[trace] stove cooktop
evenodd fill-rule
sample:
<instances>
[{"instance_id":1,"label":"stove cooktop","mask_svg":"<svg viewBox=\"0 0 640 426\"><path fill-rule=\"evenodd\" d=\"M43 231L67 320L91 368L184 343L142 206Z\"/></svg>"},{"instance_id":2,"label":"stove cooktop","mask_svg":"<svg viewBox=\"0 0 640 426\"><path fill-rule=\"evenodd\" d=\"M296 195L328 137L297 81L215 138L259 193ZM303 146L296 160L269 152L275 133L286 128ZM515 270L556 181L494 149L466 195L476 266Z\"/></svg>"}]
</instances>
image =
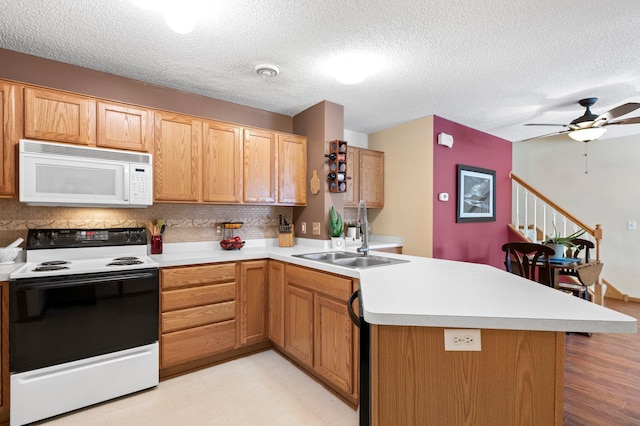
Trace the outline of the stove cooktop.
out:
<instances>
[{"instance_id":1,"label":"stove cooktop","mask_svg":"<svg viewBox=\"0 0 640 426\"><path fill-rule=\"evenodd\" d=\"M120 228L116 229L74 229L70 230L48 229L33 230L29 231L25 265L10 274L9 278L14 279L121 271L159 267L158 263L147 255L146 231L142 228Z\"/></svg>"}]
</instances>

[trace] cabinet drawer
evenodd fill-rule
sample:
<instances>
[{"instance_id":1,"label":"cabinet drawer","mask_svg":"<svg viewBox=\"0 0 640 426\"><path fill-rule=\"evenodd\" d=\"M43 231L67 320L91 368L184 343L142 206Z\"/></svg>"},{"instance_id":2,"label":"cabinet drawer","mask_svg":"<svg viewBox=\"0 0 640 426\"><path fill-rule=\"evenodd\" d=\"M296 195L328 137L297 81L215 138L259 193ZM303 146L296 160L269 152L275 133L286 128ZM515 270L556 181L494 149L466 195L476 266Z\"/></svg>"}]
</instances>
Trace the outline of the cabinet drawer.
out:
<instances>
[{"instance_id":1,"label":"cabinet drawer","mask_svg":"<svg viewBox=\"0 0 640 426\"><path fill-rule=\"evenodd\" d=\"M287 264L286 267L286 279L288 283L307 288L311 290L329 295L337 299L347 301L352 292L352 283L351 279L331 275L326 273L315 271Z\"/></svg>"},{"instance_id":2,"label":"cabinet drawer","mask_svg":"<svg viewBox=\"0 0 640 426\"><path fill-rule=\"evenodd\" d=\"M162 312L166 312L170 311L198 306L205 305L234 300L236 296L236 285L234 281L230 283L216 284L190 288L167 291L163 291L161 296L162 300Z\"/></svg>"},{"instance_id":3,"label":"cabinet drawer","mask_svg":"<svg viewBox=\"0 0 640 426\"><path fill-rule=\"evenodd\" d=\"M166 333L184 329L194 327L235 319L235 301L227 302L208 305L164 313L162 315L162 332Z\"/></svg>"},{"instance_id":4,"label":"cabinet drawer","mask_svg":"<svg viewBox=\"0 0 640 426\"><path fill-rule=\"evenodd\" d=\"M236 263L226 263L224 264L216 264L197 266L181 267L161 270L161 282L163 290L174 289L199 285L229 282L235 281L236 275Z\"/></svg>"},{"instance_id":5,"label":"cabinet drawer","mask_svg":"<svg viewBox=\"0 0 640 426\"><path fill-rule=\"evenodd\" d=\"M165 368L212 355L228 351L234 348L236 336L236 320L222 322L162 335L161 352L161 368Z\"/></svg>"}]
</instances>

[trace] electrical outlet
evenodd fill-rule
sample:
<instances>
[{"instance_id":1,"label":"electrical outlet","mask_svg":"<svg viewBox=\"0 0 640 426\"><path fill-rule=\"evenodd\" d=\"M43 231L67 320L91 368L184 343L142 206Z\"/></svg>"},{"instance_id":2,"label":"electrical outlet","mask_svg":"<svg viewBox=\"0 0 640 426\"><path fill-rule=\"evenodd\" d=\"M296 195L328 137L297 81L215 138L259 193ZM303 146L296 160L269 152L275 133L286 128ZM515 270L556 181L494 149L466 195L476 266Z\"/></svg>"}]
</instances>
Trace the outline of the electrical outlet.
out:
<instances>
[{"instance_id":1,"label":"electrical outlet","mask_svg":"<svg viewBox=\"0 0 640 426\"><path fill-rule=\"evenodd\" d=\"M444 329L444 335L445 351L481 351L481 329Z\"/></svg>"},{"instance_id":2,"label":"electrical outlet","mask_svg":"<svg viewBox=\"0 0 640 426\"><path fill-rule=\"evenodd\" d=\"M312 234L315 235L319 235L321 234L320 229L320 222L312 222Z\"/></svg>"},{"instance_id":3,"label":"electrical outlet","mask_svg":"<svg viewBox=\"0 0 640 426\"><path fill-rule=\"evenodd\" d=\"M305 222L301 222L301 234L306 234L307 232L307 225L306 227L307 223Z\"/></svg>"},{"instance_id":4,"label":"electrical outlet","mask_svg":"<svg viewBox=\"0 0 640 426\"><path fill-rule=\"evenodd\" d=\"M221 234L221 226L216 226L216 234Z\"/></svg>"},{"instance_id":5,"label":"electrical outlet","mask_svg":"<svg viewBox=\"0 0 640 426\"><path fill-rule=\"evenodd\" d=\"M629 220L627 224L627 229L630 230L635 230L637 229L636 222L637 221Z\"/></svg>"}]
</instances>

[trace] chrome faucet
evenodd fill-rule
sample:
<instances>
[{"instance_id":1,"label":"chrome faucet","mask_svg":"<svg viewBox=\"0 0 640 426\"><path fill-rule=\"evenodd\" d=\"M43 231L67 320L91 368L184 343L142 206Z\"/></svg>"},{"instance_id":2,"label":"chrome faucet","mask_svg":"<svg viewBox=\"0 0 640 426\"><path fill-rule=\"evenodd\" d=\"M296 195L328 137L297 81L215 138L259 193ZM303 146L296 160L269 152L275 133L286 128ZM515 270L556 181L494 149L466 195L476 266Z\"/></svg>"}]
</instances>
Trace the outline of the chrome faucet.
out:
<instances>
[{"instance_id":1,"label":"chrome faucet","mask_svg":"<svg viewBox=\"0 0 640 426\"><path fill-rule=\"evenodd\" d=\"M365 256L367 256L369 252L368 234L369 232L368 227L367 208L365 200L360 200L358 204L357 217L357 221L358 227L356 228L357 232L361 233L362 242L362 246L357 249L357 252L361 253ZM363 207L364 215L364 222L361 222L361 207Z\"/></svg>"}]
</instances>

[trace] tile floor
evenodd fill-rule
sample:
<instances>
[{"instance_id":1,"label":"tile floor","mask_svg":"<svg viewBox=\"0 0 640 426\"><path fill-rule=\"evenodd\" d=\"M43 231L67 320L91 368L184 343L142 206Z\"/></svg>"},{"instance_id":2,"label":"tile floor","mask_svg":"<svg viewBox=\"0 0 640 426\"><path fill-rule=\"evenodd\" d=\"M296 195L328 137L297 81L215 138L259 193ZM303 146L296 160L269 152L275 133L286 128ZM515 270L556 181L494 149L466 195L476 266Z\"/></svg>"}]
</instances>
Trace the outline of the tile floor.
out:
<instances>
[{"instance_id":1,"label":"tile floor","mask_svg":"<svg viewBox=\"0 0 640 426\"><path fill-rule=\"evenodd\" d=\"M320 425L358 425L358 413L273 350L263 352L231 361L196 372L160 382L156 389L139 393L35 424L50 426L108 426L151 425L155 426L244 425Z\"/></svg>"}]
</instances>

